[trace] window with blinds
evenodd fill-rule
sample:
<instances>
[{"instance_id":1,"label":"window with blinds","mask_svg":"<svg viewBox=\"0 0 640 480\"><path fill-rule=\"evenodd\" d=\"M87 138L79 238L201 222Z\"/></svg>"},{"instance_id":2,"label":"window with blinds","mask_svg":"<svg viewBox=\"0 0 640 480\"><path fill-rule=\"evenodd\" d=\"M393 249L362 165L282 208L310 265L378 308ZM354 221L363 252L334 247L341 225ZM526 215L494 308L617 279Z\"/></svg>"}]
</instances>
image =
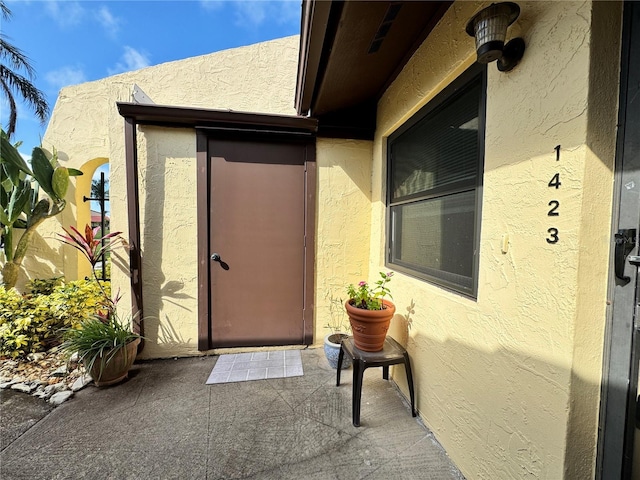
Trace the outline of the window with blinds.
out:
<instances>
[{"instance_id":1,"label":"window with blinds","mask_svg":"<svg viewBox=\"0 0 640 480\"><path fill-rule=\"evenodd\" d=\"M484 141L486 67L476 64L422 109L388 139L388 227L387 232L388 264L398 270L475 297L477 290L478 247Z\"/></svg>"}]
</instances>

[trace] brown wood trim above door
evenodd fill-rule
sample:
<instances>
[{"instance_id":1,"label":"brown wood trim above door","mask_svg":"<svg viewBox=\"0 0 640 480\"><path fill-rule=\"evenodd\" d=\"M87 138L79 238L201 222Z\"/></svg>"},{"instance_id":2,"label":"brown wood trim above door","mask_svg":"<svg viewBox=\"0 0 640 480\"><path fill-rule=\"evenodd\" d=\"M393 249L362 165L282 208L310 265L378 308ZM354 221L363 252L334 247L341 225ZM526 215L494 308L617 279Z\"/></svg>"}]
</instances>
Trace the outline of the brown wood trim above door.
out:
<instances>
[{"instance_id":1,"label":"brown wood trim above door","mask_svg":"<svg viewBox=\"0 0 640 480\"><path fill-rule=\"evenodd\" d=\"M268 130L280 132L305 132L316 133L318 120L307 117L243 112L160 105L147 105L124 102L117 102L117 107L121 116L135 119L138 124L185 128L192 127L225 127L232 130L244 130L248 129L261 130Z\"/></svg>"}]
</instances>

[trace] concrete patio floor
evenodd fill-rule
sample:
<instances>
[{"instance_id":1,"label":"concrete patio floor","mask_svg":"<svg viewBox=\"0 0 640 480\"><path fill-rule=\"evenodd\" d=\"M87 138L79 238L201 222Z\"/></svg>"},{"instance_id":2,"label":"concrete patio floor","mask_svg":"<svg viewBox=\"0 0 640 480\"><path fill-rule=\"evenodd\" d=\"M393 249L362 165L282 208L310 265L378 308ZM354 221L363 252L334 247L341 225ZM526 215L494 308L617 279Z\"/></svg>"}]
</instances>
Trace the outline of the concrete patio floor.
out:
<instances>
[{"instance_id":1,"label":"concrete patio floor","mask_svg":"<svg viewBox=\"0 0 640 480\"><path fill-rule=\"evenodd\" d=\"M249 479L419 479L442 480L463 478L431 434L418 419L411 417L409 407L393 384L382 380L381 368L366 369L362 400L361 427L351 425L351 369L343 372L341 386L335 387L335 371L328 366L322 349L302 350L304 376L213 385L204 384L218 357L203 357L142 362L135 365L127 382L114 387L101 389L91 386L49 413L18 436L2 439L0 479Z\"/></svg>"}]
</instances>

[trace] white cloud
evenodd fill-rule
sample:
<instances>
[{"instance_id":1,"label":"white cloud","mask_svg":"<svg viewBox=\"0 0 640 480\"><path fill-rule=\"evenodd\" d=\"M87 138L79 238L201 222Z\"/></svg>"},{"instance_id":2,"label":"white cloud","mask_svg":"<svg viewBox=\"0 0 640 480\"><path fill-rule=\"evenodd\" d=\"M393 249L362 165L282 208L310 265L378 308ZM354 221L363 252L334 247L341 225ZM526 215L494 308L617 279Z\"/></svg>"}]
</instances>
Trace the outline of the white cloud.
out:
<instances>
[{"instance_id":1,"label":"white cloud","mask_svg":"<svg viewBox=\"0 0 640 480\"><path fill-rule=\"evenodd\" d=\"M112 75L129 71L136 70L149 66L150 62L146 54L135 49L129 46L124 46L124 52L121 58L121 62L118 62L114 68L107 69L110 76Z\"/></svg>"},{"instance_id":2,"label":"white cloud","mask_svg":"<svg viewBox=\"0 0 640 480\"><path fill-rule=\"evenodd\" d=\"M66 86L79 84L87 81L84 71L80 67L65 66L55 70L46 73L45 80L49 83L51 87L57 91Z\"/></svg>"},{"instance_id":3,"label":"white cloud","mask_svg":"<svg viewBox=\"0 0 640 480\"><path fill-rule=\"evenodd\" d=\"M201 6L207 10L213 11L222 9L225 3L221 0L201 0L200 2Z\"/></svg>"},{"instance_id":4,"label":"white cloud","mask_svg":"<svg viewBox=\"0 0 640 480\"><path fill-rule=\"evenodd\" d=\"M280 25L290 23L297 26L300 22L301 10L301 4L300 0L280 0L276 1L268 0L234 0L225 2L220 0L201 0L200 3L204 9L211 11L216 11L228 4L234 11L236 25L248 28L255 28L267 22L274 22Z\"/></svg>"},{"instance_id":5,"label":"white cloud","mask_svg":"<svg viewBox=\"0 0 640 480\"><path fill-rule=\"evenodd\" d=\"M300 24L302 12L301 2L289 0L280 2L279 9L279 15L276 19L277 23L282 24L292 23L297 26Z\"/></svg>"},{"instance_id":6,"label":"white cloud","mask_svg":"<svg viewBox=\"0 0 640 480\"><path fill-rule=\"evenodd\" d=\"M65 28L80 24L86 13L84 8L76 1L68 1L48 0L46 3L46 11L60 27Z\"/></svg>"},{"instance_id":7,"label":"white cloud","mask_svg":"<svg viewBox=\"0 0 640 480\"><path fill-rule=\"evenodd\" d=\"M257 1L240 1L234 3L236 20L236 24L244 26L248 24L248 26L257 26L263 23L267 16L267 12L270 8L269 3Z\"/></svg>"},{"instance_id":8,"label":"white cloud","mask_svg":"<svg viewBox=\"0 0 640 480\"><path fill-rule=\"evenodd\" d=\"M121 19L114 16L106 6L103 6L93 13L95 17L108 34L112 37L116 36L120 28Z\"/></svg>"},{"instance_id":9,"label":"white cloud","mask_svg":"<svg viewBox=\"0 0 640 480\"><path fill-rule=\"evenodd\" d=\"M58 26L62 28L67 28L76 26L87 20L93 20L98 22L110 37L115 37L119 30L121 23L121 19L113 15L109 9L105 6L101 6L96 9L89 8L87 2L81 3L75 0L46 0L45 5L45 10Z\"/></svg>"}]
</instances>

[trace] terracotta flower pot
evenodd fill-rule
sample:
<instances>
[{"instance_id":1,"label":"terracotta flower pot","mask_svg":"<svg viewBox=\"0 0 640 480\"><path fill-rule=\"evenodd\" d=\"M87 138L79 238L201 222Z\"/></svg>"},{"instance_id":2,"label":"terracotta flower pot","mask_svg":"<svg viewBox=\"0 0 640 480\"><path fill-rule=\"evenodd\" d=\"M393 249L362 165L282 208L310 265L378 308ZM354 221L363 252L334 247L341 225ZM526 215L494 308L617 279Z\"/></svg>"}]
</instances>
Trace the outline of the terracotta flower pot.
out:
<instances>
[{"instance_id":1,"label":"terracotta flower pot","mask_svg":"<svg viewBox=\"0 0 640 480\"><path fill-rule=\"evenodd\" d=\"M140 342L140 337L126 344L125 348L120 349L102 368L101 361L97 360L91 369L90 374L94 381L95 385L99 387L113 385L125 379L137 355L137 349ZM109 356L109 351L104 355L107 359Z\"/></svg>"},{"instance_id":2,"label":"terracotta flower pot","mask_svg":"<svg viewBox=\"0 0 640 480\"><path fill-rule=\"evenodd\" d=\"M374 352L382 350L391 319L395 313L395 305L391 302L387 300L383 300L384 309L380 310L369 310L357 308L350 304L350 299L344 304L350 320L355 346L359 349L365 351Z\"/></svg>"}]
</instances>

